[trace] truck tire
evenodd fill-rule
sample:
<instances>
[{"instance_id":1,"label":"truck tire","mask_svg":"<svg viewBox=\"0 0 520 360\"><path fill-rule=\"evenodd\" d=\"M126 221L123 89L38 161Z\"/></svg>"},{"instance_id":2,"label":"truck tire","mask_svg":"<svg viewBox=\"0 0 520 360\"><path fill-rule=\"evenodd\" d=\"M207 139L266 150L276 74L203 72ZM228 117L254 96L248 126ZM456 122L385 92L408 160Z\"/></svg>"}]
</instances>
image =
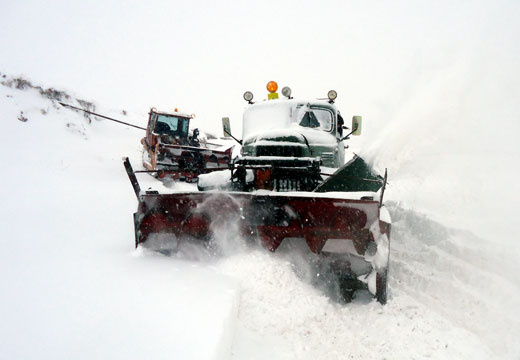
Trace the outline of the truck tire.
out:
<instances>
[{"instance_id":1,"label":"truck tire","mask_svg":"<svg viewBox=\"0 0 520 360\"><path fill-rule=\"evenodd\" d=\"M375 294L377 301L383 305L386 304L387 300L388 288L388 268L385 268L385 269L379 272L377 272L376 279L376 294Z\"/></svg>"},{"instance_id":2,"label":"truck tire","mask_svg":"<svg viewBox=\"0 0 520 360\"><path fill-rule=\"evenodd\" d=\"M341 298L345 303L349 303L354 299L355 295L355 291L359 288L358 281L359 280L347 277L339 277L338 279L339 291Z\"/></svg>"}]
</instances>

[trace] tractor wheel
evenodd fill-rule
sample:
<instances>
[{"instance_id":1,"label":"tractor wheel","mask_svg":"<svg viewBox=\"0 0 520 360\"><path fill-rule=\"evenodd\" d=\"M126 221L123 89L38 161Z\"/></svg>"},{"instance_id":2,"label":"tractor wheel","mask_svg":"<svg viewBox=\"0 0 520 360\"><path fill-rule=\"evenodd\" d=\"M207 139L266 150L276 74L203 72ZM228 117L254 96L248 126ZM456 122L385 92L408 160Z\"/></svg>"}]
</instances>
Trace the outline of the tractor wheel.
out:
<instances>
[{"instance_id":1,"label":"tractor wheel","mask_svg":"<svg viewBox=\"0 0 520 360\"><path fill-rule=\"evenodd\" d=\"M388 286L388 268L385 268L385 269L379 272L377 272L376 277L376 294L375 294L377 301L383 305L386 304L387 300Z\"/></svg>"},{"instance_id":2,"label":"tractor wheel","mask_svg":"<svg viewBox=\"0 0 520 360\"><path fill-rule=\"evenodd\" d=\"M179 160L179 168L183 170L191 170L193 167L194 162L194 158L192 154L188 152L183 152Z\"/></svg>"}]
</instances>

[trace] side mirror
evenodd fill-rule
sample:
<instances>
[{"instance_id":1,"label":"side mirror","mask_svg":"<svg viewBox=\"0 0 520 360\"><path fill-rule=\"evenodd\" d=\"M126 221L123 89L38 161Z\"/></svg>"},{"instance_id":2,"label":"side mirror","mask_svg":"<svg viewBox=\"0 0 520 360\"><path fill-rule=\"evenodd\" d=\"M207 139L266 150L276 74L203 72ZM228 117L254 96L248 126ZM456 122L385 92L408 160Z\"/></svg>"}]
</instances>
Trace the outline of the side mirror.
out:
<instances>
[{"instance_id":1,"label":"side mirror","mask_svg":"<svg viewBox=\"0 0 520 360\"><path fill-rule=\"evenodd\" d=\"M236 141L241 145L242 145L242 140L239 140L236 138L231 134L230 121L228 117L223 117L222 120L222 124L224 136L226 138L232 137L231 138Z\"/></svg>"},{"instance_id":2,"label":"side mirror","mask_svg":"<svg viewBox=\"0 0 520 360\"><path fill-rule=\"evenodd\" d=\"M362 116L353 116L352 121L352 135L361 135Z\"/></svg>"},{"instance_id":3,"label":"side mirror","mask_svg":"<svg viewBox=\"0 0 520 360\"><path fill-rule=\"evenodd\" d=\"M222 120L222 125L223 129L224 137L229 137L231 134L231 130L229 117L223 117Z\"/></svg>"},{"instance_id":4,"label":"side mirror","mask_svg":"<svg viewBox=\"0 0 520 360\"><path fill-rule=\"evenodd\" d=\"M353 116L352 121L352 131L348 134L340 139L340 141L347 140L348 140L350 135L360 135L361 133L361 129L362 117L360 116ZM344 129L348 129L347 127L343 126L341 127Z\"/></svg>"}]
</instances>

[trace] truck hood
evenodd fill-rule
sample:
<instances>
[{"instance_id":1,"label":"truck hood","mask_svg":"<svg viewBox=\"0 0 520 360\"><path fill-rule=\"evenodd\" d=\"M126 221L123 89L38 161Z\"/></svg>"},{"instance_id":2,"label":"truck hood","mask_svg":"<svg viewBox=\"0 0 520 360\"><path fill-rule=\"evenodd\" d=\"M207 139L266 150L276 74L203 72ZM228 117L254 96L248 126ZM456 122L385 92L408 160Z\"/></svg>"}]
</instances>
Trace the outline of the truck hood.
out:
<instances>
[{"instance_id":1,"label":"truck hood","mask_svg":"<svg viewBox=\"0 0 520 360\"><path fill-rule=\"evenodd\" d=\"M327 147L336 145L336 139L332 134L319 130L302 127L298 125L292 125L291 127L287 128L267 130L250 136L244 140L244 146L269 145L281 145L282 142L293 146L299 144L314 146L325 146Z\"/></svg>"}]
</instances>

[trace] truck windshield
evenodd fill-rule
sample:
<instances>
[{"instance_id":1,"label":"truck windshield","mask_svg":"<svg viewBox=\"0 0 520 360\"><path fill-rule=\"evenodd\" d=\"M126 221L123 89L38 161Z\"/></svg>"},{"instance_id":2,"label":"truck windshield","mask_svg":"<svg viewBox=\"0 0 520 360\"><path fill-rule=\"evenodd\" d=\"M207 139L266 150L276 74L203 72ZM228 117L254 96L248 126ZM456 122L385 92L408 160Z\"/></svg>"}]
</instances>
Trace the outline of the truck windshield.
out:
<instances>
[{"instance_id":1,"label":"truck windshield","mask_svg":"<svg viewBox=\"0 0 520 360\"><path fill-rule=\"evenodd\" d=\"M263 132L267 130L277 130L290 128L294 125L310 128L327 132L331 132L334 127L335 117L334 110L324 105L281 100L254 104L245 110L243 120L243 139Z\"/></svg>"},{"instance_id":2,"label":"truck windshield","mask_svg":"<svg viewBox=\"0 0 520 360\"><path fill-rule=\"evenodd\" d=\"M157 120L154 132L160 134L167 134L174 135L187 136L188 133L189 119L170 115L158 114L157 116Z\"/></svg>"},{"instance_id":3,"label":"truck windshield","mask_svg":"<svg viewBox=\"0 0 520 360\"><path fill-rule=\"evenodd\" d=\"M332 130L333 120L333 115L331 111L324 108L319 108L302 106L298 108L298 122L300 126L314 128L318 128L321 130L328 132Z\"/></svg>"}]
</instances>

